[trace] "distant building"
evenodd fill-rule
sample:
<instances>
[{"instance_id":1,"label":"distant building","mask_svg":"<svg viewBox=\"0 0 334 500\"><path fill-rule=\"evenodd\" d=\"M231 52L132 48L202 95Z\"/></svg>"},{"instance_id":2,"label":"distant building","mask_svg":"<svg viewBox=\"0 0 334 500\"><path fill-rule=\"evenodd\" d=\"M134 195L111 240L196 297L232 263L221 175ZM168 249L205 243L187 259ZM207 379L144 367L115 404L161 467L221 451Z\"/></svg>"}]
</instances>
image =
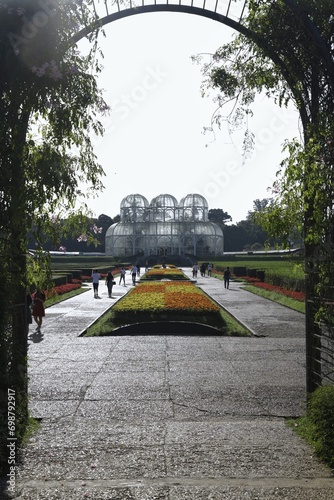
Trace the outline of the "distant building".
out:
<instances>
[{"instance_id":1,"label":"distant building","mask_svg":"<svg viewBox=\"0 0 334 500\"><path fill-rule=\"evenodd\" d=\"M181 199L180 203L170 194L162 194L156 197L149 203L145 197L139 194L132 194L127 196L122 200L120 208L120 222L111 225L107 231L105 244L106 254L118 257L140 254L148 256L153 255L165 256L170 255L179 255L214 256L223 254L223 233L218 225L208 220L208 205L206 199L198 194L189 194Z\"/></svg>"}]
</instances>

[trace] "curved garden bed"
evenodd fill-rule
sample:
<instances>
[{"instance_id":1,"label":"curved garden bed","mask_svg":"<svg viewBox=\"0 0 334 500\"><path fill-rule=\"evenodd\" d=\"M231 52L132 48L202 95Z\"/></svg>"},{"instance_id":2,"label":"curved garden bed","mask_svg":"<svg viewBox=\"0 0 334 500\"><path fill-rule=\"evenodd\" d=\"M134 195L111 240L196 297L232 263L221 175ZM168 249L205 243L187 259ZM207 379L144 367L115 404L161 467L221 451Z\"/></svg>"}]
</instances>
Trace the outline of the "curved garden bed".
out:
<instances>
[{"instance_id":1,"label":"curved garden bed","mask_svg":"<svg viewBox=\"0 0 334 500\"><path fill-rule=\"evenodd\" d=\"M150 331L155 334L160 332L156 329L161 325L161 333L171 333L176 332L185 334L192 331L207 333L210 327L211 333L225 335L246 335L250 333L234 320L214 301L190 281L148 281L140 283L132 289L123 297L99 320L101 326L93 325L85 335L111 335L123 332L118 329L127 327L127 331L148 333Z\"/></svg>"}]
</instances>

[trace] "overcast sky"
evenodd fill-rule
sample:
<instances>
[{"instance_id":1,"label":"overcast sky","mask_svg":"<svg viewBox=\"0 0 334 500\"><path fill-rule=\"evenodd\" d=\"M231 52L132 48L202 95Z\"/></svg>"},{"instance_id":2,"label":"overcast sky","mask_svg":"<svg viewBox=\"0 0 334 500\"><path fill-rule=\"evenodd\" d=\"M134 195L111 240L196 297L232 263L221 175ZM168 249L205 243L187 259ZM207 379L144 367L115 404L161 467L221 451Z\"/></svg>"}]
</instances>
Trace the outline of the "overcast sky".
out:
<instances>
[{"instance_id":1,"label":"overcast sky","mask_svg":"<svg viewBox=\"0 0 334 500\"><path fill-rule=\"evenodd\" d=\"M105 99L112 108L111 114L103 119L106 130L104 138L94 139L96 154L106 173L104 180L105 192L88 202L96 217L103 213L112 217L118 214L121 201L128 194L138 193L146 197L149 202L157 195L165 193L173 195L178 201L189 193L200 193L208 200L209 208L220 208L232 215L233 224L244 219L253 207L253 200L270 197L267 189L273 182L283 156L281 150L284 139L298 136L298 115L293 109L283 110L265 97L259 96L254 110L256 116L249 122L250 130L256 134L256 143L253 157L243 165L241 153L242 133L231 137L226 129L216 130L215 137L203 134L203 128L209 125L215 106L212 97L202 98L200 88L202 79L201 67L192 62L191 55L202 53L212 53L233 36L233 31L222 24L199 16L177 13L150 13L137 15L114 22L105 27L106 38L100 37L100 45L104 54L104 70L100 78L100 85L105 91Z\"/></svg>"}]
</instances>

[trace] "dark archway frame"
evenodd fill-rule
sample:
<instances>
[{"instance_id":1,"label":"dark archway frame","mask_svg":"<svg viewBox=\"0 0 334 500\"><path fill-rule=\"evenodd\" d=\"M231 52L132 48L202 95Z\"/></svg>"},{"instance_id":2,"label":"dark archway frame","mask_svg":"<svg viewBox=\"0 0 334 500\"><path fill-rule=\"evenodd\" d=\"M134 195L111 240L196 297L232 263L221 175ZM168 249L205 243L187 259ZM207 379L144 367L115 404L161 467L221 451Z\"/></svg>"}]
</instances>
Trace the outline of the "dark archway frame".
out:
<instances>
[{"instance_id":1,"label":"dark archway frame","mask_svg":"<svg viewBox=\"0 0 334 500\"><path fill-rule=\"evenodd\" d=\"M296 79L277 51L269 45L265 37L248 28L242 24L243 15L248 1L244 1L241 15L238 22L227 16L231 2L229 2L226 16L215 11L205 9L205 0L202 8L191 5L181 5L181 0L179 4L167 4L155 4L156 0L152 5L144 5L144 0L142 6L132 7L130 2L130 8L120 10L120 5L118 11L97 20L95 24L87 27L78 32L72 39L73 44L93 32L114 21L127 17L140 14L156 12L176 12L197 15L219 22L239 32L259 47L264 53L280 70L294 97L295 102L298 103L298 109L303 127L305 145L308 141L308 128L316 119L308 104L307 92L313 90L308 88L300 90L296 84ZM306 278L306 383L308 392L313 392L321 383L321 364L319 356L321 349L321 342L318 329L314 320L314 310L310 304L314 290L314 285L311 272ZM315 23L305 10L305 6L294 0L281 0L296 18L296 22L300 23L312 42L312 46L316 56L322 64L330 94L334 99L334 59L331 53L331 48L327 45ZM311 208L304 213L304 227L305 231L312 229L314 223L312 219L312 206L313 200L309 200ZM305 244L305 263L307 268L310 262L314 262L316 251L314 246Z\"/></svg>"}]
</instances>

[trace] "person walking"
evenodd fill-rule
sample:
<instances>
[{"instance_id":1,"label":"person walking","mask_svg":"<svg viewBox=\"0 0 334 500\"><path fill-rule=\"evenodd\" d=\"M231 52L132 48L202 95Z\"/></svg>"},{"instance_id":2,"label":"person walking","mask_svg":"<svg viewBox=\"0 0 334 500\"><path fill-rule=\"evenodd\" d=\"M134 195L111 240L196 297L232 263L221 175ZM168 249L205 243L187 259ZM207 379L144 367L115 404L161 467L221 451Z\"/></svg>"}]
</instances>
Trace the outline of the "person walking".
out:
<instances>
[{"instance_id":1,"label":"person walking","mask_svg":"<svg viewBox=\"0 0 334 500\"><path fill-rule=\"evenodd\" d=\"M106 279L106 283L108 290L108 294L109 298L112 298L112 293L113 285L115 284L113 275L110 270L107 274Z\"/></svg>"},{"instance_id":2,"label":"person walking","mask_svg":"<svg viewBox=\"0 0 334 500\"><path fill-rule=\"evenodd\" d=\"M229 267L227 267L224 272L224 287L228 289L229 287L230 275L230 271Z\"/></svg>"},{"instance_id":3,"label":"person walking","mask_svg":"<svg viewBox=\"0 0 334 500\"><path fill-rule=\"evenodd\" d=\"M136 283L137 272L137 268L135 264L132 268L131 272L132 278L132 282L134 286Z\"/></svg>"},{"instance_id":4,"label":"person walking","mask_svg":"<svg viewBox=\"0 0 334 500\"><path fill-rule=\"evenodd\" d=\"M212 266L210 262L207 267L208 275L208 277L211 277L212 273Z\"/></svg>"},{"instance_id":5,"label":"person walking","mask_svg":"<svg viewBox=\"0 0 334 500\"><path fill-rule=\"evenodd\" d=\"M97 269L94 269L92 273L92 280L93 284L94 298L98 298L98 290L99 286L100 274L99 274Z\"/></svg>"},{"instance_id":6,"label":"person walking","mask_svg":"<svg viewBox=\"0 0 334 500\"><path fill-rule=\"evenodd\" d=\"M33 295L33 300L32 315L37 325L36 331L37 333L41 333L42 322L45 315L45 310L44 303L46 299L45 293L38 288L37 288L34 294Z\"/></svg>"},{"instance_id":7,"label":"person walking","mask_svg":"<svg viewBox=\"0 0 334 500\"><path fill-rule=\"evenodd\" d=\"M124 286L126 286L125 281L125 277L126 271L124 267L123 266L120 270L119 286L123 280Z\"/></svg>"}]
</instances>

